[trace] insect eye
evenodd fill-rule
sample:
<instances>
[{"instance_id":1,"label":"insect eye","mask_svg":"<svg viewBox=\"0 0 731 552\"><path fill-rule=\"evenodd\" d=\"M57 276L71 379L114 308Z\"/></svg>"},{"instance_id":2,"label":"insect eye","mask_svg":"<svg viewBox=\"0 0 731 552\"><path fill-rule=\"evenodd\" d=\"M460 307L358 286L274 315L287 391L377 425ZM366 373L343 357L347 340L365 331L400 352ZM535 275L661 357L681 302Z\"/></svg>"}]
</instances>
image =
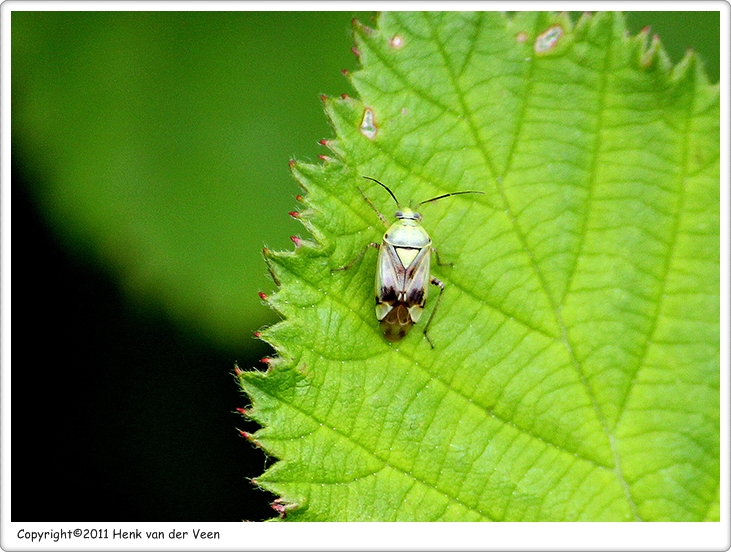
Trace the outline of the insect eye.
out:
<instances>
[{"instance_id":1,"label":"insect eye","mask_svg":"<svg viewBox=\"0 0 731 552\"><path fill-rule=\"evenodd\" d=\"M419 213L418 212L414 212L414 219L417 221L421 221L422 219L422 215Z\"/></svg>"},{"instance_id":2,"label":"insect eye","mask_svg":"<svg viewBox=\"0 0 731 552\"><path fill-rule=\"evenodd\" d=\"M399 210L395 213L395 217L400 219L404 217L403 212Z\"/></svg>"}]
</instances>

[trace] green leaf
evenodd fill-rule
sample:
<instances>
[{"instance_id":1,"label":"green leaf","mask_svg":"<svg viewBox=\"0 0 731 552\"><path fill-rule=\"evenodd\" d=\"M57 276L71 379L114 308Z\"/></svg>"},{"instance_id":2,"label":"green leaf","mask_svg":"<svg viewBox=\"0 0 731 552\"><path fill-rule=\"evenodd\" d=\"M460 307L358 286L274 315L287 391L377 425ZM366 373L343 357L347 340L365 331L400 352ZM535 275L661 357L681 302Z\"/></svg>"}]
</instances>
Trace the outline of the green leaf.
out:
<instances>
[{"instance_id":1,"label":"green leaf","mask_svg":"<svg viewBox=\"0 0 731 552\"><path fill-rule=\"evenodd\" d=\"M267 252L267 262L282 287L269 301L285 319L261 334L279 353L266 372L241 372L239 381L252 400L250 416L264 426L250 438L279 460L255 482L281 496L277 508L289 520L509 520L705 520L718 518L719 445L719 95L693 53L673 68L656 38L627 36L622 15L607 13L581 17L574 26L567 16L541 13L392 13L381 16L377 30L354 24L362 68L351 77L361 99L326 99L325 106L337 137L328 143L334 157L321 165L295 164L292 171L307 192L300 217L316 241L302 241L294 252ZM423 321L403 340L392 344L382 338L374 311L375 252L368 251L349 271L330 273L355 258L367 243L382 239L383 227L356 187L389 216L395 206L384 190L360 177L372 176L389 185L403 204L458 190L482 190L487 195L463 195L422 206L423 223L448 266L432 266L446 288L429 333L435 349L422 337ZM424 317L431 313L437 292L432 291Z\"/></svg>"},{"instance_id":2,"label":"green leaf","mask_svg":"<svg viewBox=\"0 0 731 552\"><path fill-rule=\"evenodd\" d=\"M318 92L343 89L343 79L337 68L353 64L343 27L352 17L338 12L18 11L12 14L12 101L13 149L35 181L33 192L57 235L86 262L98 261L120 281L128 297L155 305L179 324L237 352L251 345L250 332L275 317L256 297L270 282L261 270L261 246L285 247L299 226L294 220L274 218L294 207L285 157L310 146L313 158L321 148L313 139L313 119L327 132L317 97Z\"/></svg>"}]
</instances>

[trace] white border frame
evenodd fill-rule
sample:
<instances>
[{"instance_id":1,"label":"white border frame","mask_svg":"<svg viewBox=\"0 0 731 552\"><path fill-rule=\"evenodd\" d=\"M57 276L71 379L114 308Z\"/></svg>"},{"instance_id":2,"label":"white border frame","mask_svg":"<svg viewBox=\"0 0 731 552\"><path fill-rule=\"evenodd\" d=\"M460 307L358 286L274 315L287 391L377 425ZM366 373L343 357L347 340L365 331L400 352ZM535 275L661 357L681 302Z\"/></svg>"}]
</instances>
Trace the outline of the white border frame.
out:
<instances>
[{"instance_id":1,"label":"white border frame","mask_svg":"<svg viewBox=\"0 0 731 552\"><path fill-rule=\"evenodd\" d=\"M30 1L10 0L0 5L0 64L2 87L1 95L0 174L3 183L0 197L1 279L0 309L2 313L1 335L0 418L2 439L0 473L0 546L5 550L331 550L649 550L728 550L731 545L731 527L729 505L729 334L729 277L730 224L729 213L729 44L730 5L723 1L675 2L455 2L251 2ZM570 529L562 523L312 523L289 524L269 523L108 523L23 523L10 521L11 466L10 447L11 286L10 107L10 16L13 11L196 11L244 10L249 11L369 11L412 11L418 9L459 11L536 10L719 11L721 15L721 311L721 414L721 520L717 523L572 523ZM35 544L19 537L21 531L70 531L88 529L107 529L110 539L105 541L72 539L53 541L53 534ZM113 530L136 531L189 531L185 541L111 540ZM220 540L192 540L193 529L220 532Z\"/></svg>"}]
</instances>

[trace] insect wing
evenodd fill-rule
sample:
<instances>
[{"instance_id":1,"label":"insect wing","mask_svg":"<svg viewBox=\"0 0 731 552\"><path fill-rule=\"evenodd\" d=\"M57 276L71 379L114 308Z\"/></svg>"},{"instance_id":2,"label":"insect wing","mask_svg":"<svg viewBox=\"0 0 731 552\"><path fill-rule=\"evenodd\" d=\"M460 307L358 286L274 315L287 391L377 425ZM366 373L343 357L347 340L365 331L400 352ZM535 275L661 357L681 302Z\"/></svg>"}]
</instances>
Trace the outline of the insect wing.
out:
<instances>
[{"instance_id":1,"label":"insect wing","mask_svg":"<svg viewBox=\"0 0 731 552\"><path fill-rule=\"evenodd\" d=\"M381 246L379 252L376 278L375 285L375 292L378 303L384 303L393 306L399 299L404 288L404 281L406 272L393 246L385 242ZM379 315L379 320L383 318L391 309L387 309L382 315Z\"/></svg>"},{"instance_id":2,"label":"insect wing","mask_svg":"<svg viewBox=\"0 0 731 552\"><path fill-rule=\"evenodd\" d=\"M415 324L421 316L425 302L426 302L430 277L430 262L431 248L428 246L422 248L407 269L404 281L404 302L408 309L412 320Z\"/></svg>"},{"instance_id":3,"label":"insect wing","mask_svg":"<svg viewBox=\"0 0 731 552\"><path fill-rule=\"evenodd\" d=\"M389 341L397 341L403 338L409 331L413 325L410 314L405 306L400 300L404 284L404 280L406 272L393 246L384 241L379 252L378 265L375 284L376 306L376 316L379 321L385 338Z\"/></svg>"}]
</instances>

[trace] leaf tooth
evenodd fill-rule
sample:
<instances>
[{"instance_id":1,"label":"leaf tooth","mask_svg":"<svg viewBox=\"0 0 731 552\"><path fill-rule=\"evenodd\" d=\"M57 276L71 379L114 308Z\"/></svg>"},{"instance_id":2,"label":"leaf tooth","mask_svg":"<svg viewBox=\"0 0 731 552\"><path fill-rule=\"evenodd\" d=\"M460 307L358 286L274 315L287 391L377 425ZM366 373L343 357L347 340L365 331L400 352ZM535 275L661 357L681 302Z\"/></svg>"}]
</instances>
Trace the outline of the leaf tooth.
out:
<instances>
[{"instance_id":1,"label":"leaf tooth","mask_svg":"<svg viewBox=\"0 0 731 552\"><path fill-rule=\"evenodd\" d=\"M587 15L585 21L582 16L584 23L580 26L581 34L579 38L593 40L600 39L602 43L606 43L610 36L615 33L613 27L617 29L616 33L626 32L626 25L622 14L615 14L608 12L597 12ZM574 29L579 27L578 22Z\"/></svg>"},{"instance_id":2,"label":"leaf tooth","mask_svg":"<svg viewBox=\"0 0 731 552\"><path fill-rule=\"evenodd\" d=\"M706 88L711 86L710 80L709 80L703 60L693 49L689 49L685 55L693 57L688 62L693 64L695 71L692 71L696 80L696 87L699 88L703 87Z\"/></svg>"},{"instance_id":3,"label":"leaf tooth","mask_svg":"<svg viewBox=\"0 0 731 552\"><path fill-rule=\"evenodd\" d=\"M690 83L698 76L705 75L705 71L697 55L694 50L689 48L685 53L684 56L678 64L673 68L672 75L672 79L677 82Z\"/></svg>"},{"instance_id":4,"label":"leaf tooth","mask_svg":"<svg viewBox=\"0 0 731 552\"><path fill-rule=\"evenodd\" d=\"M272 364L273 362L273 358L269 357L264 357L259 361L262 363L268 366Z\"/></svg>"},{"instance_id":5,"label":"leaf tooth","mask_svg":"<svg viewBox=\"0 0 731 552\"><path fill-rule=\"evenodd\" d=\"M265 326L253 333L255 338L265 342L268 343L267 339L268 335L268 331L271 326Z\"/></svg>"},{"instance_id":6,"label":"leaf tooth","mask_svg":"<svg viewBox=\"0 0 731 552\"><path fill-rule=\"evenodd\" d=\"M672 63L664 48L658 35L654 34L648 46L642 50L639 63L641 68L648 69L657 69L664 73L669 73L672 68Z\"/></svg>"},{"instance_id":7,"label":"leaf tooth","mask_svg":"<svg viewBox=\"0 0 731 552\"><path fill-rule=\"evenodd\" d=\"M345 154L343 150L339 145L339 141L336 139L322 139L318 141L319 145L326 147L334 154L339 162L345 163ZM346 94L342 94L342 100L351 100L351 98ZM330 162L334 159L328 158ZM322 159L324 156L317 156Z\"/></svg>"},{"instance_id":8,"label":"leaf tooth","mask_svg":"<svg viewBox=\"0 0 731 552\"><path fill-rule=\"evenodd\" d=\"M366 26L355 18L352 21L353 36L354 44L353 49L358 52L358 61L362 67L367 66L369 62L371 51L371 46L369 43L373 36L380 33L376 29Z\"/></svg>"},{"instance_id":9,"label":"leaf tooth","mask_svg":"<svg viewBox=\"0 0 731 552\"><path fill-rule=\"evenodd\" d=\"M657 59L657 55L660 44L659 38L655 35L648 41L649 31L649 27L645 27L638 36L640 48L639 64L642 68L647 69L652 68Z\"/></svg>"},{"instance_id":10,"label":"leaf tooth","mask_svg":"<svg viewBox=\"0 0 731 552\"><path fill-rule=\"evenodd\" d=\"M651 28L648 24L640 30L640 31L633 39L639 49L639 56L641 56L651 47L650 40L650 32Z\"/></svg>"},{"instance_id":11,"label":"leaf tooth","mask_svg":"<svg viewBox=\"0 0 731 552\"><path fill-rule=\"evenodd\" d=\"M362 36L372 36L377 30L364 24L360 22L357 18L352 18L352 27L354 32L359 34Z\"/></svg>"},{"instance_id":12,"label":"leaf tooth","mask_svg":"<svg viewBox=\"0 0 731 552\"><path fill-rule=\"evenodd\" d=\"M255 438L254 435L244 430L239 429L238 431L239 435L251 443L258 447L260 447L261 446Z\"/></svg>"},{"instance_id":13,"label":"leaf tooth","mask_svg":"<svg viewBox=\"0 0 731 552\"><path fill-rule=\"evenodd\" d=\"M266 247L262 248L262 254L265 260L267 267L269 273L273 281L277 287L281 287L281 283L280 276L275 269L274 264L272 261L276 259L276 254ZM268 301L268 297L263 292L259 292L260 298L264 301Z\"/></svg>"},{"instance_id":14,"label":"leaf tooth","mask_svg":"<svg viewBox=\"0 0 731 552\"><path fill-rule=\"evenodd\" d=\"M316 164L312 164L298 161L290 162L290 171L292 175L297 181L301 188L306 192L311 193L311 189L312 181L321 177L322 167Z\"/></svg>"},{"instance_id":15,"label":"leaf tooth","mask_svg":"<svg viewBox=\"0 0 731 552\"><path fill-rule=\"evenodd\" d=\"M274 357L279 361L272 365L272 370L296 365L293 359L298 358L296 337L302 333L301 326L292 320L292 318L287 318L267 328L262 332L261 339L271 346L278 356Z\"/></svg>"},{"instance_id":16,"label":"leaf tooth","mask_svg":"<svg viewBox=\"0 0 731 552\"><path fill-rule=\"evenodd\" d=\"M339 161L344 162L345 157L345 152L341 146L340 141L336 139L332 139L327 141L327 146L330 151L336 156Z\"/></svg>"},{"instance_id":17,"label":"leaf tooth","mask_svg":"<svg viewBox=\"0 0 731 552\"><path fill-rule=\"evenodd\" d=\"M317 216L318 212L317 208L308 202L308 208L297 212L296 218L314 238L315 241L299 238L300 244L305 246L305 248L297 247L295 254L303 249L312 250L325 250L328 246L328 242L326 237L317 225L312 220Z\"/></svg>"},{"instance_id":18,"label":"leaf tooth","mask_svg":"<svg viewBox=\"0 0 731 552\"><path fill-rule=\"evenodd\" d=\"M280 519L285 519L287 512L286 506L282 498L278 498L269 505L279 514Z\"/></svg>"},{"instance_id":19,"label":"leaf tooth","mask_svg":"<svg viewBox=\"0 0 731 552\"><path fill-rule=\"evenodd\" d=\"M301 177L300 168L302 164L294 159L290 159L289 166L290 172L304 192L309 192L309 185L308 187L309 182Z\"/></svg>"},{"instance_id":20,"label":"leaf tooth","mask_svg":"<svg viewBox=\"0 0 731 552\"><path fill-rule=\"evenodd\" d=\"M345 94L339 98L335 98L325 104L325 111L328 118L328 122L336 131L338 127L338 121L342 119L344 114L353 114L353 118L355 118L355 114L360 112L362 108L361 102Z\"/></svg>"},{"instance_id":21,"label":"leaf tooth","mask_svg":"<svg viewBox=\"0 0 731 552\"><path fill-rule=\"evenodd\" d=\"M592 13L588 11L584 11L575 24L573 31L578 35L583 35L591 24L592 20L594 17Z\"/></svg>"},{"instance_id":22,"label":"leaf tooth","mask_svg":"<svg viewBox=\"0 0 731 552\"><path fill-rule=\"evenodd\" d=\"M341 163L345 164L345 160L353 155L362 145L361 140L365 133L371 133L377 130L378 114L372 106L366 106L359 100L350 98L330 102L325 109L329 124L336 132L336 140L330 141L331 149Z\"/></svg>"},{"instance_id":23,"label":"leaf tooth","mask_svg":"<svg viewBox=\"0 0 731 552\"><path fill-rule=\"evenodd\" d=\"M299 514L307 510L305 499L296 499L283 495L276 499L269 505L279 516L279 518L275 518L270 521L284 520L291 519L295 514ZM273 492L268 487L265 481L261 483L255 479L251 479L252 483L269 492Z\"/></svg>"},{"instance_id":24,"label":"leaf tooth","mask_svg":"<svg viewBox=\"0 0 731 552\"><path fill-rule=\"evenodd\" d=\"M263 449L262 445L256 437L256 433L250 433L243 429L237 429L239 435L245 439L257 448Z\"/></svg>"}]
</instances>

